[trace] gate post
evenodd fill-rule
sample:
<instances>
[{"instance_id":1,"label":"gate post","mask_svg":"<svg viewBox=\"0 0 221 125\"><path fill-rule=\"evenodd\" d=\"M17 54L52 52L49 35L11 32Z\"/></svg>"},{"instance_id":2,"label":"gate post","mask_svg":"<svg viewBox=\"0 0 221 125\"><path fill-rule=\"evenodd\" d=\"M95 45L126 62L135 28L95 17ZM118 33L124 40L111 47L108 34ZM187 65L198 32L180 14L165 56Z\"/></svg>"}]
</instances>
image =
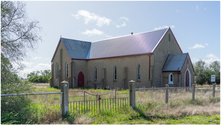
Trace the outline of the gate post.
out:
<instances>
[{"instance_id":1,"label":"gate post","mask_svg":"<svg viewBox=\"0 0 221 125\"><path fill-rule=\"evenodd\" d=\"M67 81L62 81L61 84L61 92L63 92L62 95L62 102L61 106L62 110L62 116L64 116L64 115L69 113L69 99L68 101L69 97L69 85Z\"/></svg>"},{"instance_id":2,"label":"gate post","mask_svg":"<svg viewBox=\"0 0 221 125\"><path fill-rule=\"evenodd\" d=\"M170 85L166 84L166 90L165 103L168 104L169 91L169 86Z\"/></svg>"},{"instance_id":3,"label":"gate post","mask_svg":"<svg viewBox=\"0 0 221 125\"><path fill-rule=\"evenodd\" d=\"M215 91L216 83L214 83L213 86L213 94L212 92L214 98L215 96Z\"/></svg>"},{"instance_id":4,"label":"gate post","mask_svg":"<svg viewBox=\"0 0 221 125\"><path fill-rule=\"evenodd\" d=\"M195 99L195 84L193 84L192 87L192 101L196 100Z\"/></svg>"},{"instance_id":5,"label":"gate post","mask_svg":"<svg viewBox=\"0 0 221 125\"><path fill-rule=\"evenodd\" d=\"M132 106L132 108L135 108L135 81L134 80L130 80L129 83L129 92L130 102L130 106Z\"/></svg>"}]
</instances>

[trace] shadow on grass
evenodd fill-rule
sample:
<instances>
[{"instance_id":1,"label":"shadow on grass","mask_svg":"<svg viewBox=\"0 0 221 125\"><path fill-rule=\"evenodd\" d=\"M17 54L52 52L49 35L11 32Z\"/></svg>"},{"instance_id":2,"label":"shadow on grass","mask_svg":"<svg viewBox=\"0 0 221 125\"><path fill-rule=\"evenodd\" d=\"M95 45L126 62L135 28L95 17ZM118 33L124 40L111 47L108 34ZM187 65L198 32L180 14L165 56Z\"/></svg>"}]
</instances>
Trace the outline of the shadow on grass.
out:
<instances>
[{"instance_id":1,"label":"shadow on grass","mask_svg":"<svg viewBox=\"0 0 221 125\"><path fill-rule=\"evenodd\" d=\"M146 120L153 122L152 118L149 116L145 115L143 111L136 107L132 109L134 109L134 111L135 111L140 115L138 116L133 116L132 118L136 117L140 117Z\"/></svg>"},{"instance_id":2,"label":"shadow on grass","mask_svg":"<svg viewBox=\"0 0 221 125\"><path fill-rule=\"evenodd\" d=\"M74 122L76 119L75 115L72 114L72 115L69 113L67 114L62 117L62 121L66 121L70 124L74 124Z\"/></svg>"}]
</instances>

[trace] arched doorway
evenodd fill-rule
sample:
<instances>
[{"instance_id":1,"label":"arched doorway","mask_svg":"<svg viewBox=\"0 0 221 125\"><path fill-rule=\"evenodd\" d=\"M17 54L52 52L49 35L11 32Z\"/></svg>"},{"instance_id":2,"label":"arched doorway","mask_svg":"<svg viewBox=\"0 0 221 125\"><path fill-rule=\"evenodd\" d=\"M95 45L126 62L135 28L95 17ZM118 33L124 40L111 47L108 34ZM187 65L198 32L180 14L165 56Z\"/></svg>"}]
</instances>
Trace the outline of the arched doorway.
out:
<instances>
[{"instance_id":1,"label":"arched doorway","mask_svg":"<svg viewBox=\"0 0 221 125\"><path fill-rule=\"evenodd\" d=\"M191 75L189 69L187 69L185 73L185 87L191 87Z\"/></svg>"},{"instance_id":2,"label":"arched doorway","mask_svg":"<svg viewBox=\"0 0 221 125\"><path fill-rule=\"evenodd\" d=\"M84 87L84 75L81 71L78 75L78 87Z\"/></svg>"}]
</instances>

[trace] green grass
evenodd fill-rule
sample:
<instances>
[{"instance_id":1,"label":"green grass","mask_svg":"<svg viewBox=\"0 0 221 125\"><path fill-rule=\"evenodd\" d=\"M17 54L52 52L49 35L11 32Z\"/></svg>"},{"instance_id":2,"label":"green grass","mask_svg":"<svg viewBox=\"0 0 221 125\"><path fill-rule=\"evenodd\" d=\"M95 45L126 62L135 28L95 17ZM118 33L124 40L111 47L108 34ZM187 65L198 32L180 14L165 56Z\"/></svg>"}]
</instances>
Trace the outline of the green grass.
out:
<instances>
[{"instance_id":1,"label":"green grass","mask_svg":"<svg viewBox=\"0 0 221 125\"><path fill-rule=\"evenodd\" d=\"M93 113L87 113L84 115L82 116L85 116L85 119L91 119L91 122L89 123L96 124L219 124L220 122L220 116L219 114L207 116L205 115L200 115L181 117L177 117L167 118L160 116L156 117L158 116L152 117L154 116L143 115L145 114L141 112L143 111L135 110L134 110L130 107L131 108L127 108L118 112L108 111L102 112L94 115ZM74 118L73 120L79 119L78 118L79 116ZM74 121L70 122L73 123L74 123Z\"/></svg>"},{"instance_id":2,"label":"green grass","mask_svg":"<svg viewBox=\"0 0 221 125\"><path fill-rule=\"evenodd\" d=\"M165 102L155 101L148 101L147 103L137 104L137 107L134 109L130 107L123 108L118 111L101 111L101 113L87 112L85 114L81 113L81 114L74 111L69 110L69 114L62 119L60 119L61 108L60 107L60 95L47 96L44 101L41 96L36 96L34 100L41 100L41 102L32 102L29 107L25 108L19 112L9 112L1 115L1 123L4 124L13 124L11 123L23 124L27 123L32 124L44 124L44 121L49 120L49 123L62 124L84 123L101 124L220 124L220 115L218 114L209 115L203 114L191 116L187 113L183 112L181 116L177 116L173 115L165 114L158 112L151 114L151 112L155 112L155 110L161 107L165 107ZM179 101L174 100L169 102L168 106L171 108L175 108L179 106L185 105L189 105L200 106L205 105L203 100L197 98L194 102L190 99ZM85 90L91 93L107 93L113 91L113 90L94 89L82 87L83 88L78 88L68 89L71 91ZM39 88L34 90L35 93L50 92L60 92L60 88L50 87L45 88ZM220 100L219 96L214 98L208 98L209 102L207 103L215 103ZM73 98L74 93L73 95L69 95L69 101L82 100L82 97L77 97ZM129 93L129 90L122 90L117 92L117 94L123 94ZM44 103L46 100L51 103L47 104ZM53 103L57 100L57 104ZM87 99L90 99L89 95ZM80 109L83 111L83 108Z\"/></svg>"},{"instance_id":3,"label":"green grass","mask_svg":"<svg viewBox=\"0 0 221 125\"><path fill-rule=\"evenodd\" d=\"M58 92L62 91L58 88L47 86L47 88L35 88L34 91L36 93L49 92Z\"/></svg>"}]
</instances>

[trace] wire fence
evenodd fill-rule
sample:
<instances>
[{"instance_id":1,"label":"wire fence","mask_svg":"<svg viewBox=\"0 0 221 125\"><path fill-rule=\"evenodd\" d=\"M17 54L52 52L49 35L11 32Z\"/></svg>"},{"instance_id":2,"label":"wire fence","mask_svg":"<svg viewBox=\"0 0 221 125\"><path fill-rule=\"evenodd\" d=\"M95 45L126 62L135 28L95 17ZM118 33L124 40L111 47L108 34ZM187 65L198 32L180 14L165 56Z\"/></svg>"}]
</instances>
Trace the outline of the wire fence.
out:
<instances>
[{"instance_id":1,"label":"wire fence","mask_svg":"<svg viewBox=\"0 0 221 125\"><path fill-rule=\"evenodd\" d=\"M136 88L135 97L136 95L136 103L139 104L146 104L149 102L153 102L166 103L166 97L167 99L166 92L167 88L168 90L168 101L171 102L179 102L190 101L192 100L193 88L191 87L159 87L155 88ZM195 88L195 99L199 100L208 99L206 100L213 98L213 87L209 86L206 86L202 87L198 86L196 87ZM220 86L216 86L215 89L215 99L218 101L220 97Z\"/></svg>"},{"instance_id":2,"label":"wire fence","mask_svg":"<svg viewBox=\"0 0 221 125\"><path fill-rule=\"evenodd\" d=\"M213 95L213 86L197 86L195 89L195 95L196 99L205 99L212 98L213 97L212 93ZM215 89L215 99L221 98L220 97L220 86L216 86Z\"/></svg>"}]
</instances>

